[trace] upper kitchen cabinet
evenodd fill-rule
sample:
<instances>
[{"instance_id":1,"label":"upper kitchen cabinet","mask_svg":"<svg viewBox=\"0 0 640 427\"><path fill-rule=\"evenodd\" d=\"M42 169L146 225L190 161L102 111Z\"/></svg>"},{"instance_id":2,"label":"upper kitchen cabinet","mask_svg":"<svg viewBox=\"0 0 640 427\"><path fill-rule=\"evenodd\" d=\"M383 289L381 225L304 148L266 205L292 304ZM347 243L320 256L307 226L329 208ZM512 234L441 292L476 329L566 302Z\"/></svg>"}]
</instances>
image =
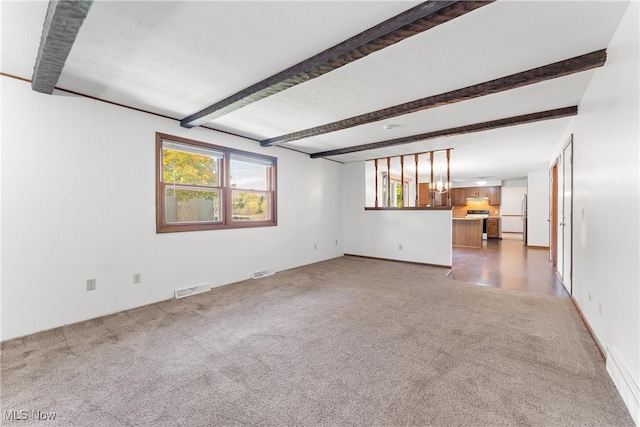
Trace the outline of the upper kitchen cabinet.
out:
<instances>
[{"instance_id":1,"label":"upper kitchen cabinet","mask_svg":"<svg viewBox=\"0 0 640 427\"><path fill-rule=\"evenodd\" d=\"M490 186L488 187L473 187L451 188L451 204L454 206L464 206L467 204L468 198L479 199L487 199L490 206L500 206L500 198L501 186Z\"/></svg>"},{"instance_id":2,"label":"upper kitchen cabinet","mask_svg":"<svg viewBox=\"0 0 640 427\"><path fill-rule=\"evenodd\" d=\"M488 187L468 187L470 188L466 188L466 197L469 198L488 198L489 194Z\"/></svg>"},{"instance_id":3,"label":"upper kitchen cabinet","mask_svg":"<svg viewBox=\"0 0 640 427\"><path fill-rule=\"evenodd\" d=\"M426 206L431 204L430 193L430 184L428 183L419 183L418 186L418 206Z\"/></svg>"},{"instance_id":4,"label":"upper kitchen cabinet","mask_svg":"<svg viewBox=\"0 0 640 427\"><path fill-rule=\"evenodd\" d=\"M465 188L453 188L449 191L451 192L450 198L451 196L451 202L453 206L465 206L467 201L466 199L467 197L467 189Z\"/></svg>"},{"instance_id":5,"label":"upper kitchen cabinet","mask_svg":"<svg viewBox=\"0 0 640 427\"><path fill-rule=\"evenodd\" d=\"M448 193L433 192L433 199L431 199L430 184L428 183L419 183L418 188L418 206L449 206L448 201Z\"/></svg>"},{"instance_id":6,"label":"upper kitchen cabinet","mask_svg":"<svg viewBox=\"0 0 640 427\"><path fill-rule=\"evenodd\" d=\"M488 191L489 205L494 206L499 206L501 202L501 187L499 186L492 186L487 188Z\"/></svg>"}]
</instances>

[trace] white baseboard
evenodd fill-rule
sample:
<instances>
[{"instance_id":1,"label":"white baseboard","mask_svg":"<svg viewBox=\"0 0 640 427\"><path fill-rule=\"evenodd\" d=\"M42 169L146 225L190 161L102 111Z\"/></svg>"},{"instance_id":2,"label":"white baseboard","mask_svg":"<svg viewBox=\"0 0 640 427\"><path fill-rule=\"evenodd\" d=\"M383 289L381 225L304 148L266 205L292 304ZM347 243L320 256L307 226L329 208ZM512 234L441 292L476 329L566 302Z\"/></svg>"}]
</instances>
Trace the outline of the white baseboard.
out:
<instances>
[{"instance_id":1,"label":"white baseboard","mask_svg":"<svg viewBox=\"0 0 640 427\"><path fill-rule=\"evenodd\" d=\"M607 348L606 363L606 369L612 379L629 411L636 425L640 425L640 389L629 373L617 352L614 348Z\"/></svg>"}]
</instances>

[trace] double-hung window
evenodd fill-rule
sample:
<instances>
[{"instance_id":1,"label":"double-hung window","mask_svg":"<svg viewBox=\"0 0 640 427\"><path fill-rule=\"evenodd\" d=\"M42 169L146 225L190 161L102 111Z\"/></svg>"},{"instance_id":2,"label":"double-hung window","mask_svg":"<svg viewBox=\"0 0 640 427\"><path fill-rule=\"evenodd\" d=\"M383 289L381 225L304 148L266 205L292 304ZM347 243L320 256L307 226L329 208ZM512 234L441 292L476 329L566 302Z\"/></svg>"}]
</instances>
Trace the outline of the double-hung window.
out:
<instances>
[{"instance_id":1,"label":"double-hung window","mask_svg":"<svg viewBox=\"0 0 640 427\"><path fill-rule=\"evenodd\" d=\"M156 227L158 233L276 225L276 158L168 135L156 133Z\"/></svg>"}]
</instances>

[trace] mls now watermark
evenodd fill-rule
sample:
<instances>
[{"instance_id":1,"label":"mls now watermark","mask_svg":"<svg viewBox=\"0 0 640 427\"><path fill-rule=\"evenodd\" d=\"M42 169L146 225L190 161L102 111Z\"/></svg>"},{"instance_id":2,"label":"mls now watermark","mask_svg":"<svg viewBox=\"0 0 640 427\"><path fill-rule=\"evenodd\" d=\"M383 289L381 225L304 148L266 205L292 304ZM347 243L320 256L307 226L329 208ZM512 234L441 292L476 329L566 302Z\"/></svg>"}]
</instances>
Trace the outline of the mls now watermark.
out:
<instances>
[{"instance_id":1,"label":"mls now watermark","mask_svg":"<svg viewBox=\"0 0 640 427\"><path fill-rule=\"evenodd\" d=\"M24 421L28 420L37 421L50 421L55 420L56 416L56 412L49 412L37 410L4 410L4 420L9 421Z\"/></svg>"}]
</instances>

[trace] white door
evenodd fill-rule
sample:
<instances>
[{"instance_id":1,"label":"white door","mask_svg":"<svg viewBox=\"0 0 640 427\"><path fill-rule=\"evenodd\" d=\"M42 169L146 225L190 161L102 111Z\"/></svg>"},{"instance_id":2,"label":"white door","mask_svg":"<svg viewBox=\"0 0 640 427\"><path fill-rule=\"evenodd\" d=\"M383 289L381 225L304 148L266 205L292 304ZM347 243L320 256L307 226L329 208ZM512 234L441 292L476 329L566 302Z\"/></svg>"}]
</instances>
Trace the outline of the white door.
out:
<instances>
[{"instance_id":1,"label":"white door","mask_svg":"<svg viewBox=\"0 0 640 427\"><path fill-rule=\"evenodd\" d=\"M572 295L572 222L573 210L572 187L573 146L573 135L563 150L562 195L562 204L560 218L560 227L559 232L562 236L562 265L558 265L563 278L563 283L568 293Z\"/></svg>"}]
</instances>

